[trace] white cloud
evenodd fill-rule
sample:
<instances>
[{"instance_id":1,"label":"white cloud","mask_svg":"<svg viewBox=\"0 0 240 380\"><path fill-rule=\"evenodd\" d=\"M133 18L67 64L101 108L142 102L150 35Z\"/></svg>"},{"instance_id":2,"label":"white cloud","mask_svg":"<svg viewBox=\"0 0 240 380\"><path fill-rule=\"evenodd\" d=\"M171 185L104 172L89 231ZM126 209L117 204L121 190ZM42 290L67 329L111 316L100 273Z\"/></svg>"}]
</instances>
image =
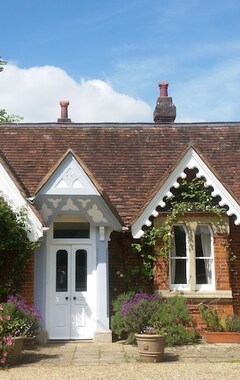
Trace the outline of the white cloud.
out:
<instances>
[{"instance_id":1,"label":"white cloud","mask_svg":"<svg viewBox=\"0 0 240 380\"><path fill-rule=\"evenodd\" d=\"M159 92L157 86L158 80L170 80L169 94L177 108L177 117L176 122L221 121L240 121L239 101L240 85L240 67L237 59L233 59L231 55L228 60L215 62L209 67L187 67L183 75L179 76L176 68L173 64L169 72L163 61L161 66L148 59L140 65L128 64L120 66L109 82L97 79L76 81L60 68L50 66L34 67L27 69L20 68L14 64L8 63L0 74L0 108L5 108L9 114L18 114L24 117L24 122L55 122L60 116L60 109L59 100L66 99L70 100L69 117L75 122L152 122L155 103ZM147 91L155 99L151 107L142 100L126 95L128 86L136 89L136 93L140 91L142 98ZM124 83L122 93L116 92L110 83L120 83ZM182 57L177 56L179 64ZM143 83L147 85L145 89Z\"/></svg>"},{"instance_id":2,"label":"white cloud","mask_svg":"<svg viewBox=\"0 0 240 380\"><path fill-rule=\"evenodd\" d=\"M66 99L70 101L69 112L69 117L75 122L138 122L151 121L153 111L146 102L115 91L109 83L101 80L81 80L80 84L74 80L64 71L57 67L50 66L34 67L27 69L18 68L15 64L8 63L4 70L0 75L0 108L6 109L9 114L18 114L24 117L24 122L55 122L60 115L60 111L59 100Z\"/></svg>"}]
</instances>

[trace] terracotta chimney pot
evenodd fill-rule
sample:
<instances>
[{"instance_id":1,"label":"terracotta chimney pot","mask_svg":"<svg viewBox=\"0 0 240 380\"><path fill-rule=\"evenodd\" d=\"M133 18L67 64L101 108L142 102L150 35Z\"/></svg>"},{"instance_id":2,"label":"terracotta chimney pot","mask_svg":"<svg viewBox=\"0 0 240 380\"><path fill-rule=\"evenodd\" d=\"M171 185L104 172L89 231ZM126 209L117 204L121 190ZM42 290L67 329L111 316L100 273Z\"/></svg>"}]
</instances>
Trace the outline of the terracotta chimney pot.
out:
<instances>
[{"instance_id":1,"label":"terracotta chimney pot","mask_svg":"<svg viewBox=\"0 0 240 380\"><path fill-rule=\"evenodd\" d=\"M168 96L168 88L169 82L162 82L160 84L159 82L160 93L161 98L163 96Z\"/></svg>"},{"instance_id":2,"label":"terracotta chimney pot","mask_svg":"<svg viewBox=\"0 0 240 380\"><path fill-rule=\"evenodd\" d=\"M61 111L61 116L62 117L58 118L58 122L71 122L71 119L68 118L68 111L69 101L67 100L62 100L60 101Z\"/></svg>"}]
</instances>

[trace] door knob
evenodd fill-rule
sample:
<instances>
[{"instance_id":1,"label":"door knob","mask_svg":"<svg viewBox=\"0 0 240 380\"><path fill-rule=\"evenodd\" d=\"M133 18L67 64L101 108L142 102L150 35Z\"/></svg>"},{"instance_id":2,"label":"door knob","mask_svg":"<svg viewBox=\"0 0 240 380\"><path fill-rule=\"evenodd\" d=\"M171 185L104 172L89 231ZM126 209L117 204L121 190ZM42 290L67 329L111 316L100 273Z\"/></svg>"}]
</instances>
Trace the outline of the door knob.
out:
<instances>
[{"instance_id":1,"label":"door knob","mask_svg":"<svg viewBox=\"0 0 240 380\"><path fill-rule=\"evenodd\" d=\"M66 295L65 300L68 300L68 297Z\"/></svg>"},{"instance_id":2,"label":"door knob","mask_svg":"<svg viewBox=\"0 0 240 380\"><path fill-rule=\"evenodd\" d=\"M76 300L76 297L74 295L73 300Z\"/></svg>"}]
</instances>

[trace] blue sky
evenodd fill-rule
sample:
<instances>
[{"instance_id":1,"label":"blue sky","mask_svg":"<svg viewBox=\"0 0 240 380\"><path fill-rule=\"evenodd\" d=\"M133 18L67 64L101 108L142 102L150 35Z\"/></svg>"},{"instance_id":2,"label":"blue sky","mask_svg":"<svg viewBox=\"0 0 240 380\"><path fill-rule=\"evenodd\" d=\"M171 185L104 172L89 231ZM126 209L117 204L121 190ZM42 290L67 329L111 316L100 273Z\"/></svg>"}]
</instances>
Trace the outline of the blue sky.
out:
<instances>
[{"instance_id":1,"label":"blue sky","mask_svg":"<svg viewBox=\"0 0 240 380\"><path fill-rule=\"evenodd\" d=\"M59 111L58 101L62 98L69 98L70 102L69 116L76 121L152 121L152 115L159 92L158 81L170 81L169 92L177 108L177 121L240 121L239 99L240 95L240 4L239 0L92 0L43 0L39 1L25 0L8 0L1 3L1 42L0 55L9 62L0 76L0 108L6 108L8 112L21 114L25 121L55 121Z\"/></svg>"}]
</instances>

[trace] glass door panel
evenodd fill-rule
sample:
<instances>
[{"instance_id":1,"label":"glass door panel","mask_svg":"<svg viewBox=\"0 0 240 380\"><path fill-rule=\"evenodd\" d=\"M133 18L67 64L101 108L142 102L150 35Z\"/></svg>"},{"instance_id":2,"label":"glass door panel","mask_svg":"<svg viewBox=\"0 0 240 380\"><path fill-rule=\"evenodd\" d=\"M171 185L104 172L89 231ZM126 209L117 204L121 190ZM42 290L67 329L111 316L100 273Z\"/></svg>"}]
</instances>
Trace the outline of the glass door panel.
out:
<instances>
[{"instance_id":1,"label":"glass door panel","mask_svg":"<svg viewBox=\"0 0 240 380\"><path fill-rule=\"evenodd\" d=\"M75 253L75 258L76 262L75 267L75 291L78 292L87 291L87 251L82 249L78 249Z\"/></svg>"},{"instance_id":2,"label":"glass door panel","mask_svg":"<svg viewBox=\"0 0 240 380\"><path fill-rule=\"evenodd\" d=\"M65 250L61 249L56 252L56 292L67 292L68 290L68 252Z\"/></svg>"}]
</instances>

